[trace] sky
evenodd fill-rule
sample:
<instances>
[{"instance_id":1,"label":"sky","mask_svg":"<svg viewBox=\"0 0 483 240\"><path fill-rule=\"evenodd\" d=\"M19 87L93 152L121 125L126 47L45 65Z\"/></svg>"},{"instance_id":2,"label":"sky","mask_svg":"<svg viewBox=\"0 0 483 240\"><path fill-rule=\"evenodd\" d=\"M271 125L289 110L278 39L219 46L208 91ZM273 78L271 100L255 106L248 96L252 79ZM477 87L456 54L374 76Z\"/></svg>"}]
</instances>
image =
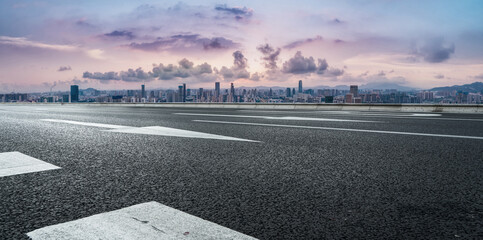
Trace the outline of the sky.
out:
<instances>
[{"instance_id":1,"label":"sky","mask_svg":"<svg viewBox=\"0 0 483 240\"><path fill-rule=\"evenodd\" d=\"M274 1L247 0L243 1L129 1L125 0L87 1L60 0L43 1L1 0L0 5L0 92L66 91L72 83L83 89L90 87L104 90L125 89L137 89L143 82L148 88L174 88L185 82L189 88L214 88L214 81L221 82L222 88L227 88L232 82L237 87L273 86L296 87L299 80L303 80L305 87L330 86L355 84L360 85L386 83L423 89L441 86L465 84L483 80L483 0L400 0L350 0L327 1L322 0Z\"/></svg>"}]
</instances>

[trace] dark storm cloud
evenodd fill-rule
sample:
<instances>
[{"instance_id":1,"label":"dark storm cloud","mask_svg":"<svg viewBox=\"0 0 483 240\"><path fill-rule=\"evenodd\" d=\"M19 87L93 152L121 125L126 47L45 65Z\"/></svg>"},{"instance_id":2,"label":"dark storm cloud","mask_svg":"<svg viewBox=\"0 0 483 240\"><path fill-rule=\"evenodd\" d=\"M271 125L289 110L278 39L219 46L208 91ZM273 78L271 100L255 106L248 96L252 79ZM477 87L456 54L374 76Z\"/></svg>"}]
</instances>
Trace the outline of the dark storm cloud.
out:
<instances>
[{"instance_id":1,"label":"dark storm cloud","mask_svg":"<svg viewBox=\"0 0 483 240\"><path fill-rule=\"evenodd\" d=\"M438 38L440 39L434 39L425 43L419 50L418 49L417 55L421 55L426 62L434 63L438 63L443 62L449 59L451 55L455 52L455 45L453 44L448 45L444 43L443 38Z\"/></svg>"},{"instance_id":2,"label":"dark storm cloud","mask_svg":"<svg viewBox=\"0 0 483 240\"><path fill-rule=\"evenodd\" d=\"M155 40L151 42L146 42L140 43L132 42L128 47L145 51L172 51L186 49L201 49L205 50L220 49L227 49L234 48L239 46L239 44L232 41L223 37L209 38L200 37L200 35L196 34L189 35L176 35L168 37L160 37Z\"/></svg>"},{"instance_id":3,"label":"dark storm cloud","mask_svg":"<svg viewBox=\"0 0 483 240\"><path fill-rule=\"evenodd\" d=\"M229 7L225 4L221 5L217 5L215 8L216 11L224 12L224 13L237 15L238 16L252 16L253 12L253 10L246 7Z\"/></svg>"},{"instance_id":4,"label":"dark storm cloud","mask_svg":"<svg viewBox=\"0 0 483 240\"><path fill-rule=\"evenodd\" d=\"M135 38L134 34L132 32L128 31L117 31L117 30L112 32L104 34L104 36L108 37L119 38L125 38L129 40L131 40Z\"/></svg>"},{"instance_id":5,"label":"dark storm cloud","mask_svg":"<svg viewBox=\"0 0 483 240\"><path fill-rule=\"evenodd\" d=\"M303 45L308 44L313 42L322 41L323 41L323 38L321 36L317 36L314 38L309 38L301 40L296 41L288 44L283 47L283 48L287 49L291 49L302 46Z\"/></svg>"},{"instance_id":6,"label":"dark storm cloud","mask_svg":"<svg viewBox=\"0 0 483 240\"><path fill-rule=\"evenodd\" d=\"M277 62L280 52L281 54L281 50L282 49L278 48L276 50L271 46L268 44L264 44L266 45L261 45L257 47L257 51L258 50L265 56L261 58L265 61L265 67L269 69L277 69Z\"/></svg>"},{"instance_id":7,"label":"dark storm cloud","mask_svg":"<svg viewBox=\"0 0 483 240\"><path fill-rule=\"evenodd\" d=\"M60 66L58 70L56 70L60 72L64 71L68 71L72 70L70 66Z\"/></svg>"}]
</instances>

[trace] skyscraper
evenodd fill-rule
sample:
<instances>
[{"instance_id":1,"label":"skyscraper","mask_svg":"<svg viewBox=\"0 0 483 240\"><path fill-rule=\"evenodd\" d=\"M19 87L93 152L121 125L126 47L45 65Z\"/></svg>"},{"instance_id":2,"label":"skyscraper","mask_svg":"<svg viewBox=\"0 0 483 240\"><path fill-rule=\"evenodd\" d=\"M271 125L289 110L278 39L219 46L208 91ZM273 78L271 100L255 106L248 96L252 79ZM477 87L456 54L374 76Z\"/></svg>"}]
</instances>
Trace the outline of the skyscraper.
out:
<instances>
[{"instance_id":1,"label":"skyscraper","mask_svg":"<svg viewBox=\"0 0 483 240\"><path fill-rule=\"evenodd\" d=\"M78 85L71 85L71 102L78 102L79 100L79 89Z\"/></svg>"},{"instance_id":2,"label":"skyscraper","mask_svg":"<svg viewBox=\"0 0 483 240\"><path fill-rule=\"evenodd\" d=\"M182 98L182 102L186 102L186 98L187 94L186 84L184 82L183 85L183 89Z\"/></svg>"},{"instance_id":3,"label":"skyscraper","mask_svg":"<svg viewBox=\"0 0 483 240\"><path fill-rule=\"evenodd\" d=\"M220 95L220 82L215 82L215 97L218 99Z\"/></svg>"},{"instance_id":4,"label":"skyscraper","mask_svg":"<svg viewBox=\"0 0 483 240\"><path fill-rule=\"evenodd\" d=\"M302 93L303 92L302 81L303 80L299 80L298 93Z\"/></svg>"},{"instance_id":5,"label":"skyscraper","mask_svg":"<svg viewBox=\"0 0 483 240\"><path fill-rule=\"evenodd\" d=\"M286 88L286 97L291 97L291 89L290 88Z\"/></svg>"},{"instance_id":6,"label":"skyscraper","mask_svg":"<svg viewBox=\"0 0 483 240\"><path fill-rule=\"evenodd\" d=\"M143 85L145 84L141 85L141 96L142 98L146 98L145 85Z\"/></svg>"},{"instance_id":7,"label":"skyscraper","mask_svg":"<svg viewBox=\"0 0 483 240\"><path fill-rule=\"evenodd\" d=\"M354 97L358 97L358 85L350 85L350 93L352 93Z\"/></svg>"},{"instance_id":8,"label":"skyscraper","mask_svg":"<svg viewBox=\"0 0 483 240\"><path fill-rule=\"evenodd\" d=\"M231 82L230 93L232 96L235 96L235 91L233 82L232 84Z\"/></svg>"},{"instance_id":9,"label":"skyscraper","mask_svg":"<svg viewBox=\"0 0 483 240\"><path fill-rule=\"evenodd\" d=\"M176 101L177 102L182 102L183 96L183 86L181 85L179 86L178 87L178 95Z\"/></svg>"},{"instance_id":10,"label":"skyscraper","mask_svg":"<svg viewBox=\"0 0 483 240\"><path fill-rule=\"evenodd\" d=\"M203 96L203 88L199 88L198 93L198 100L201 100Z\"/></svg>"}]
</instances>

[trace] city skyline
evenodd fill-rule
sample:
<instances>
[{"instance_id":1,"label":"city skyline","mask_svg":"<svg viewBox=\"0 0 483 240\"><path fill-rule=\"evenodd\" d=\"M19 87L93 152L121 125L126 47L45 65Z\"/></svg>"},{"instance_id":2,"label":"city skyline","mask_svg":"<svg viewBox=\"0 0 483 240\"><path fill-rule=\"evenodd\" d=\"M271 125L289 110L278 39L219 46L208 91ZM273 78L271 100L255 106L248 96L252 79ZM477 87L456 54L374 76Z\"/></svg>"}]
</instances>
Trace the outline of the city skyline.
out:
<instances>
[{"instance_id":1,"label":"city skyline","mask_svg":"<svg viewBox=\"0 0 483 240\"><path fill-rule=\"evenodd\" d=\"M137 89L140 84L155 88L174 89L185 82L194 88L212 88L213 82L220 82L223 88L229 88L230 84L247 87L296 86L301 79L307 87L388 83L420 89L465 84L483 81L483 37L482 16L483 4L479 1L403 1L342 1L337 3L328 1L303 1L296 4L285 0L276 4L251 1L203 1L164 2L150 1L137 2L125 1L82 2L50 1L2 1L0 11L0 61L0 92L30 92L67 91L72 84L104 90Z\"/></svg>"}]
</instances>

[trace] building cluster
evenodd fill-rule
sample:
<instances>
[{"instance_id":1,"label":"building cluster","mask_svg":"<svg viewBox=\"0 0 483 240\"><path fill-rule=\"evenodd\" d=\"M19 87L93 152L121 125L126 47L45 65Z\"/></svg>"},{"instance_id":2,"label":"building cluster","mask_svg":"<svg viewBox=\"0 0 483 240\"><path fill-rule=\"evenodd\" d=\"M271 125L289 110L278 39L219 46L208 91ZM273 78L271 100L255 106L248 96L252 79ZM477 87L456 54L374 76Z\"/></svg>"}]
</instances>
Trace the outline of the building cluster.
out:
<instances>
[{"instance_id":1,"label":"building cluster","mask_svg":"<svg viewBox=\"0 0 483 240\"><path fill-rule=\"evenodd\" d=\"M456 104L481 104L483 97L483 92L473 93L458 91L399 91L395 89L384 89L360 90L357 85L351 85L348 90L332 89L321 89L303 88L302 80L300 80L297 88L236 88L232 82L229 88L222 89L219 82L215 82L214 89L207 89L201 88L193 89L187 88L186 84L179 85L177 89L160 90L160 89L147 90L144 84L137 90L124 90L102 91L91 88L80 89L78 85L71 85L70 92L42 93L22 93L0 94L0 102L61 102L65 103L80 102L100 102L133 103L182 102L211 103L220 103L224 102L235 103L251 102L264 103L397 103L433 103Z\"/></svg>"}]
</instances>

